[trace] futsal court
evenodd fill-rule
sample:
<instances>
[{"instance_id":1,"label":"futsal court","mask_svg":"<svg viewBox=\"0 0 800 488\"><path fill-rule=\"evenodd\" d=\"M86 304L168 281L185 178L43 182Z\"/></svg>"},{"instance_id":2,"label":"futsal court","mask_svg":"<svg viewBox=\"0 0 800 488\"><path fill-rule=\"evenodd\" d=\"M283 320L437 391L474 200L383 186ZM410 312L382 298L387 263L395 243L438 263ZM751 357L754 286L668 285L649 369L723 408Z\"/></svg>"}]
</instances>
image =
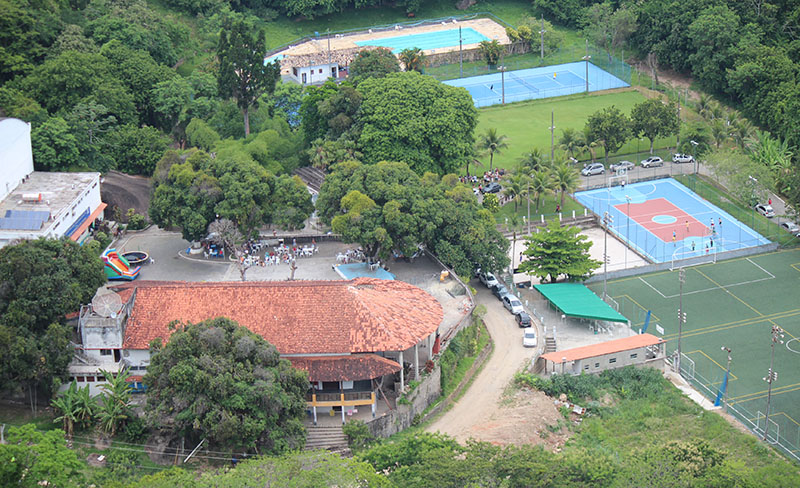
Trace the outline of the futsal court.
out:
<instances>
[{"instance_id":1,"label":"futsal court","mask_svg":"<svg viewBox=\"0 0 800 488\"><path fill-rule=\"evenodd\" d=\"M666 338L668 354L676 352L679 332L678 310L681 299L686 318L681 335L681 373L702 393L714 402L718 398L747 427L763 436L765 426L769 385L766 381L772 358L772 326L783 328L783 336L777 336L774 349L774 370L778 376L772 383L768 435L769 440L800 462L800 339L800 250L787 250L684 268L684 282L681 289L678 270L660 272L608 281L608 294L618 305L619 311L629 319L636 330L644 328L647 310L652 312L647 332ZM721 394L726 371L728 354L722 347L731 348L730 374L726 393ZM595 293L602 294L603 282L589 285Z\"/></svg>"},{"instance_id":2,"label":"futsal court","mask_svg":"<svg viewBox=\"0 0 800 488\"><path fill-rule=\"evenodd\" d=\"M712 261L716 253L764 245L770 241L672 178L667 178L624 185L624 177L611 179L613 186L575 193L576 200L596 214L602 216L607 212L612 220L608 229L632 249L655 263L677 262L683 259L707 256Z\"/></svg>"},{"instance_id":3,"label":"futsal court","mask_svg":"<svg viewBox=\"0 0 800 488\"><path fill-rule=\"evenodd\" d=\"M574 62L565 64L496 73L453 80L443 81L448 85L466 88L470 93L477 107L496 105L502 103L504 93L506 103L527 100L553 97L585 92L587 76L589 81L588 86L589 91L594 91L625 87L630 85L591 63L581 62Z\"/></svg>"}]
</instances>

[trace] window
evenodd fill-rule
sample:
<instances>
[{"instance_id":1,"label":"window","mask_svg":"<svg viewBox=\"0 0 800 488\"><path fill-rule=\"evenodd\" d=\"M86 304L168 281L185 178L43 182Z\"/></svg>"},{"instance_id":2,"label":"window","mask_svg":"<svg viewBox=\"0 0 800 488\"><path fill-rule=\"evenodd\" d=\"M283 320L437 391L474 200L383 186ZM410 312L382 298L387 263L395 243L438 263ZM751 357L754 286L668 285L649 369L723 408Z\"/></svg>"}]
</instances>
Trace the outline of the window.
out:
<instances>
[{"instance_id":1,"label":"window","mask_svg":"<svg viewBox=\"0 0 800 488\"><path fill-rule=\"evenodd\" d=\"M93 382L95 381L94 376L87 376L86 379L87 382Z\"/></svg>"},{"instance_id":2,"label":"window","mask_svg":"<svg viewBox=\"0 0 800 488\"><path fill-rule=\"evenodd\" d=\"M109 356L112 354L111 349L101 349L100 351L100 355L103 356Z\"/></svg>"},{"instance_id":3,"label":"window","mask_svg":"<svg viewBox=\"0 0 800 488\"><path fill-rule=\"evenodd\" d=\"M638 357L638 353L634 353L630 355L631 360L632 359L636 359Z\"/></svg>"},{"instance_id":4,"label":"window","mask_svg":"<svg viewBox=\"0 0 800 488\"><path fill-rule=\"evenodd\" d=\"M302 73L302 82L303 84L307 83L307 75L306 73Z\"/></svg>"},{"instance_id":5,"label":"window","mask_svg":"<svg viewBox=\"0 0 800 488\"><path fill-rule=\"evenodd\" d=\"M81 383L85 381L84 377L82 376L77 376L76 379L77 382Z\"/></svg>"},{"instance_id":6,"label":"window","mask_svg":"<svg viewBox=\"0 0 800 488\"><path fill-rule=\"evenodd\" d=\"M600 363L598 362L596 362L594 367L597 368L601 367L600 366Z\"/></svg>"},{"instance_id":7,"label":"window","mask_svg":"<svg viewBox=\"0 0 800 488\"><path fill-rule=\"evenodd\" d=\"M342 389L346 390L351 389L353 389L353 381L343 381L342 384Z\"/></svg>"},{"instance_id":8,"label":"window","mask_svg":"<svg viewBox=\"0 0 800 488\"><path fill-rule=\"evenodd\" d=\"M609 363L616 363L616 358L611 358L610 360L609 358Z\"/></svg>"},{"instance_id":9,"label":"window","mask_svg":"<svg viewBox=\"0 0 800 488\"><path fill-rule=\"evenodd\" d=\"M318 71L320 75L321 74L323 73L323 69L321 67Z\"/></svg>"},{"instance_id":10,"label":"window","mask_svg":"<svg viewBox=\"0 0 800 488\"><path fill-rule=\"evenodd\" d=\"M98 382L102 382L105 381L105 377L103 376L97 376L97 380Z\"/></svg>"},{"instance_id":11,"label":"window","mask_svg":"<svg viewBox=\"0 0 800 488\"><path fill-rule=\"evenodd\" d=\"M589 366L588 364L584 366L584 370L589 370Z\"/></svg>"},{"instance_id":12,"label":"window","mask_svg":"<svg viewBox=\"0 0 800 488\"><path fill-rule=\"evenodd\" d=\"M68 379L69 382L71 382L75 380L75 377L70 376Z\"/></svg>"}]
</instances>

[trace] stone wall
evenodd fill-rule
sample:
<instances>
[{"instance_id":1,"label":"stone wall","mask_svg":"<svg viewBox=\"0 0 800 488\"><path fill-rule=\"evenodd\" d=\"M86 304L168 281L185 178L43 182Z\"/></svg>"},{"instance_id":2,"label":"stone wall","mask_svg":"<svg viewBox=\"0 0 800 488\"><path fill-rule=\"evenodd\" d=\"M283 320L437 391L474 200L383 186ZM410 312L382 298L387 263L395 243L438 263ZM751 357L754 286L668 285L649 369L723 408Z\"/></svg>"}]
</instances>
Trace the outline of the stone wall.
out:
<instances>
[{"instance_id":1,"label":"stone wall","mask_svg":"<svg viewBox=\"0 0 800 488\"><path fill-rule=\"evenodd\" d=\"M407 404L397 403L397 408L381 416L366 422L375 437L388 437L411 426L414 419L417 415L421 415L424 410L441 396L441 369L437 360L432 372L425 376L411 393L403 396L411 403Z\"/></svg>"},{"instance_id":2,"label":"stone wall","mask_svg":"<svg viewBox=\"0 0 800 488\"><path fill-rule=\"evenodd\" d=\"M443 65L459 63L460 57L459 51L451 51L453 52L431 53L426 55L426 63L427 67L435 67ZM504 45L504 55L509 57L512 53L515 55L530 52L531 49L529 44L522 43L518 43L514 45ZM483 56L479 48L463 49L461 53L464 62L470 62L484 60Z\"/></svg>"}]
</instances>

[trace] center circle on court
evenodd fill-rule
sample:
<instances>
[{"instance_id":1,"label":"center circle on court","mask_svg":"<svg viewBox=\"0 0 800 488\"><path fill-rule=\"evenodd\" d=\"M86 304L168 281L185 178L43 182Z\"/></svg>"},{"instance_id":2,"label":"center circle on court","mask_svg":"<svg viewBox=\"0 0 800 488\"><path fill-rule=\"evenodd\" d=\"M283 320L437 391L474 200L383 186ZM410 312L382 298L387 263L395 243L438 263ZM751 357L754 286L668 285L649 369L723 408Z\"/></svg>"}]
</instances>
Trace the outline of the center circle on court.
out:
<instances>
[{"instance_id":1,"label":"center circle on court","mask_svg":"<svg viewBox=\"0 0 800 488\"><path fill-rule=\"evenodd\" d=\"M676 222L677 218L673 216L669 215L657 215L653 217L652 216L652 221L659 224L671 224Z\"/></svg>"}]
</instances>

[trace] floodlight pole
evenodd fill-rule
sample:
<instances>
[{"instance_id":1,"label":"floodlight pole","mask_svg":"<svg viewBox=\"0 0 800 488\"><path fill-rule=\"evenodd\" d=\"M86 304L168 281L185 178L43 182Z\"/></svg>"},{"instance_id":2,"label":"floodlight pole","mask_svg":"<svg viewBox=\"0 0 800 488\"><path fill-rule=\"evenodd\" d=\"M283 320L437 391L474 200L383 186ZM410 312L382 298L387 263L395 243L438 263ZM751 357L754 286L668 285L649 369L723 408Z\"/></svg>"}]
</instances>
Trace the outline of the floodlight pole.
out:
<instances>
[{"instance_id":1,"label":"floodlight pole","mask_svg":"<svg viewBox=\"0 0 800 488\"><path fill-rule=\"evenodd\" d=\"M543 61L544 57L544 32L545 34L543 16L542 14L541 21L540 39L541 53L541 58Z\"/></svg>"},{"instance_id":2,"label":"floodlight pole","mask_svg":"<svg viewBox=\"0 0 800 488\"><path fill-rule=\"evenodd\" d=\"M504 80L505 66L502 65L497 68L500 70L501 74L501 84L502 100L502 104L505 104L505 99Z\"/></svg>"},{"instance_id":3,"label":"floodlight pole","mask_svg":"<svg viewBox=\"0 0 800 488\"><path fill-rule=\"evenodd\" d=\"M693 140L689 140L690 143L694 148L693 152L696 154L699 143ZM699 169L699 163L697 157L694 157L694 154L693 156L695 164L695 174L697 174Z\"/></svg>"},{"instance_id":4,"label":"floodlight pole","mask_svg":"<svg viewBox=\"0 0 800 488\"><path fill-rule=\"evenodd\" d=\"M529 235L531 234L530 221L530 179L528 179L527 184L527 234Z\"/></svg>"},{"instance_id":5,"label":"floodlight pole","mask_svg":"<svg viewBox=\"0 0 800 488\"><path fill-rule=\"evenodd\" d=\"M630 211L631 197L627 195L625 197L627 201L627 208L626 231L626 239L627 243L625 250L625 269L627 269L627 260L628 248L630 245L629 233L630 221Z\"/></svg>"},{"instance_id":6,"label":"floodlight pole","mask_svg":"<svg viewBox=\"0 0 800 488\"><path fill-rule=\"evenodd\" d=\"M588 93L589 91L588 68L588 62L591 57L588 53L588 38L586 41L586 53L583 59L585 62L585 92Z\"/></svg>"},{"instance_id":7,"label":"floodlight pole","mask_svg":"<svg viewBox=\"0 0 800 488\"><path fill-rule=\"evenodd\" d=\"M554 110L551 110L551 125L549 129L550 129L551 135L551 162L554 161L554 132L555 128L554 121Z\"/></svg>"},{"instance_id":8,"label":"floodlight pole","mask_svg":"<svg viewBox=\"0 0 800 488\"><path fill-rule=\"evenodd\" d=\"M769 384L765 420L765 426L763 440L767 442L769 426L769 420L771 401L771 397L772 383L777 380L777 372L774 371L774 358L775 344L778 343L784 344L782 339L784 336L783 329L777 325L773 325L771 329L771 361L767 376L762 379Z\"/></svg>"},{"instance_id":9,"label":"floodlight pole","mask_svg":"<svg viewBox=\"0 0 800 488\"><path fill-rule=\"evenodd\" d=\"M680 374L681 350L682 327L686 320L686 315L682 309L682 295L683 285L685 282L685 272L684 268L680 268L678 273L679 287L679 305L678 314L679 330L677 348L676 366L678 374Z\"/></svg>"},{"instance_id":10,"label":"floodlight pole","mask_svg":"<svg viewBox=\"0 0 800 488\"><path fill-rule=\"evenodd\" d=\"M459 24L459 54L460 74L460 78L463 78L463 43L462 32L462 28Z\"/></svg>"},{"instance_id":11,"label":"floodlight pole","mask_svg":"<svg viewBox=\"0 0 800 488\"><path fill-rule=\"evenodd\" d=\"M604 225L604 264L603 297L604 302L607 296L607 266L608 262L607 249L607 243L608 227L613 221L613 217L606 211L604 214L602 221Z\"/></svg>"}]
</instances>

